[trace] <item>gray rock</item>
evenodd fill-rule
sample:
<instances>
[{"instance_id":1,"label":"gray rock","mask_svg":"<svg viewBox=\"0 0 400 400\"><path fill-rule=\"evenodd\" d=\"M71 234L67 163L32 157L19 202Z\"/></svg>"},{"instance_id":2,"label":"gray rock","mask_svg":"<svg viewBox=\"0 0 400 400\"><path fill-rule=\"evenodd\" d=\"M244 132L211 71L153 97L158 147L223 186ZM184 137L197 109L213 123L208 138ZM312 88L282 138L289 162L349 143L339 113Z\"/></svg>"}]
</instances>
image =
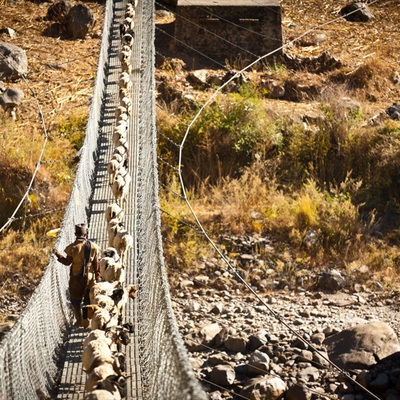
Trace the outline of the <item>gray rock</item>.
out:
<instances>
[{"instance_id":1,"label":"gray rock","mask_svg":"<svg viewBox=\"0 0 400 400\"><path fill-rule=\"evenodd\" d=\"M67 31L73 39L80 38L84 38L91 30L94 26L95 22L95 18L93 13L90 8L83 4L77 4L70 9L67 15L66 20L66 25Z\"/></svg>"},{"instance_id":2,"label":"gray rock","mask_svg":"<svg viewBox=\"0 0 400 400\"><path fill-rule=\"evenodd\" d=\"M249 374L252 375L257 375L264 374L268 373L270 365L270 358L267 354L262 352L258 350L255 350L251 355L249 359L248 366L249 364Z\"/></svg>"},{"instance_id":3,"label":"gray rock","mask_svg":"<svg viewBox=\"0 0 400 400\"><path fill-rule=\"evenodd\" d=\"M279 399L286 390L286 385L282 379L276 376L264 376L251 379L245 383L244 388L240 391L240 395L245 397L251 400L274 399Z\"/></svg>"},{"instance_id":4,"label":"gray rock","mask_svg":"<svg viewBox=\"0 0 400 400\"><path fill-rule=\"evenodd\" d=\"M320 345L324 342L325 338L325 334L322 332L318 332L320 333L316 333L311 336L311 341L312 343Z\"/></svg>"},{"instance_id":5,"label":"gray rock","mask_svg":"<svg viewBox=\"0 0 400 400\"><path fill-rule=\"evenodd\" d=\"M340 14L348 21L353 22L367 22L375 18L367 5L361 1L354 1L347 5L340 10Z\"/></svg>"},{"instance_id":6,"label":"gray rock","mask_svg":"<svg viewBox=\"0 0 400 400\"><path fill-rule=\"evenodd\" d=\"M187 75L187 81L196 87L198 87L203 88L208 86L207 77L208 70L194 70Z\"/></svg>"},{"instance_id":7,"label":"gray rock","mask_svg":"<svg viewBox=\"0 0 400 400\"><path fill-rule=\"evenodd\" d=\"M267 343L267 339L266 334L268 333L264 330L260 330L262 331L259 331L255 334L250 336L249 339L248 349L251 351L257 350L258 349L262 346Z\"/></svg>"},{"instance_id":8,"label":"gray rock","mask_svg":"<svg viewBox=\"0 0 400 400\"><path fill-rule=\"evenodd\" d=\"M26 52L21 48L15 45L8 43L4 42L0 42L0 79L9 80L9 81L17 79L22 76L26 75L28 72L28 62Z\"/></svg>"},{"instance_id":9,"label":"gray rock","mask_svg":"<svg viewBox=\"0 0 400 400\"><path fill-rule=\"evenodd\" d=\"M327 338L324 342L327 348L330 359L341 368L348 369L363 369L376 363L376 361L396 352L400 349L398 339L392 328L387 324L383 322L369 322L371 323L361 324L338 333Z\"/></svg>"},{"instance_id":10,"label":"gray rock","mask_svg":"<svg viewBox=\"0 0 400 400\"><path fill-rule=\"evenodd\" d=\"M235 380L236 375L234 369L229 365L216 365L212 370L210 376L210 381L218 385L225 386L223 387L232 385Z\"/></svg>"},{"instance_id":11,"label":"gray rock","mask_svg":"<svg viewBox=\"0 0 400 400\"><path fill-rule=\"evenodd\" d=\"M0 105L4 110L10 116L15 120L17 115L17 108L20 104L24 97L23 91L18 89L12 88L7 88L0 97Z\"/></svg>"},{"instance_id":12,"label":"gray rock","mask_svg":"<svg viewBox=\"0 0 400 400\"><path fill-rule=\"evenodd\" d=\"M313 382L317 381L320 377L321 373L320 372L317 368L311 366L307 366L306 368L301 369L298 373L299 378L304 379L302 380L306 382L310 381Z\"/></svg>"},{"instance_id":13,"label":"gray rock","mask_svg":"<svg viewBox=\"0 0 400 400\"><path fill-rule=\"evenodd\" d=\"M324 272L320 278L318 285L319 289L324 291L335 292L341 289L345 286L346 282L345 278L344 278L340 272L334 269L332 269L332 270Z\"/></svg>"}]
</instances>

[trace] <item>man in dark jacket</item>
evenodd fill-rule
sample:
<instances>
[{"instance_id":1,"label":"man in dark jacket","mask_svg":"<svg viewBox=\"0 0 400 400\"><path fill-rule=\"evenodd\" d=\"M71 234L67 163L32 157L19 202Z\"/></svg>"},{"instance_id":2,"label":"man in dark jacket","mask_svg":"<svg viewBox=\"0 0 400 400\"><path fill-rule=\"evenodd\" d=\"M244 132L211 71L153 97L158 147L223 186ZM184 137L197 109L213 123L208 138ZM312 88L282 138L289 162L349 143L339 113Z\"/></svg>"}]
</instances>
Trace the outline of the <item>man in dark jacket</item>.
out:
<instances>
[{"instance_id":1,"label":"man in dark jacket","mask_svg":"<svg viewBox=\"0 0 400 400\"><path fill-rule=\"evenodd\" d=\"M99 267L98 258L100 251L100 247L87 239L87 228L85 224L75 225L76 240L65 248L66 257L64 256L56 249L52 249L59 262L70 267L70 271L69 288L71 304L76 320L76 326L87 327L89 322L85 316L82 316L82 300L87 305L89 301L89 292L95 281L99 279Z\"/></svg>"}]
</instances>

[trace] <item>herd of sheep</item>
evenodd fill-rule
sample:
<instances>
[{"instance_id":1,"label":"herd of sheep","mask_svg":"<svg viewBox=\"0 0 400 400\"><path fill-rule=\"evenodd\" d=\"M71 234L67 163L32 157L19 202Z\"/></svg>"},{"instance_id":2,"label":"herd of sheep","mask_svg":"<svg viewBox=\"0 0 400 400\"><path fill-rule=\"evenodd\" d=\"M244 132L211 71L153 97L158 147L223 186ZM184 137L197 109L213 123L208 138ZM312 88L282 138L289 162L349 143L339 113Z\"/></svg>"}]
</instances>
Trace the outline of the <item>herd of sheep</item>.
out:
<instances>
[{"instance_id":1,"label":"herd of sheep","mask_svg":"<svg viewBox=\"0 0 400 400\"><path fill-rule=\"evenodd\" d=\"M125 280L125 265L127 253L133 246L133 238L124 227L123 222L124 212L122 207L125 203L131 179L128 169L129 148L127 138L129 120L132 109L130 94L132 86L131 75L132 71L131 60L132 45L134 38L134 27L136 0L126 6L125 17L120 27L122 46L120 57L122 71L119 81L119 105L116 110L116 125L113 135L114 150L110 161L107 166L107 171L109 175L109 182L116 202L107 206L105 215L108 235L108 247L102 252L99 264L102 281L95 283L90 290L89 296L90 304L85 306L87 316L91 321L91 331L85 339L83 345L82 365L87 377L85 387L85 400L96 400L123 399L126 395L125 356L121 351L121 345L127 345L130 341L129 334L133 333L133 326L129 323L123 324L124 307L128 299L136 296L136 285L124 286Z\"/></svg>"}]
</instances>

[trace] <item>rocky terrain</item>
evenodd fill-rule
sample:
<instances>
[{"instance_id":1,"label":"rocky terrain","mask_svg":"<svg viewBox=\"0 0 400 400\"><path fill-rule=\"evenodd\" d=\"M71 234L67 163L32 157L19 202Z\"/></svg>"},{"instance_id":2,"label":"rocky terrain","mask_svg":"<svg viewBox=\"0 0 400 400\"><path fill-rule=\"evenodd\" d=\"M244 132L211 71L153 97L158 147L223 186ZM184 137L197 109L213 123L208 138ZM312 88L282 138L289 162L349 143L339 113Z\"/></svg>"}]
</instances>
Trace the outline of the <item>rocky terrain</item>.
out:
<instances>
[{"instance_id":1,"label":"rocky terrain","mask_svg":"<svg viewBox=\"0 0 400 400\"><path fill-rule=\"evenodd\" d=\"M212 399L246 398L257 399L284 397L288 399L333 399L360 400L373 398L327 363L329 338L355 325L379 321L386 324L399 336L399 302L397 293L385 292L378 282L366 282L369 271L361 271L356 278L330 272L334 279L327 287L314 272L306 271L299 275L297 285L293 285L285 275L271 268L267 276L252 280L251 284L261 296L263 303L252 295L223 269L207 268L201 276L185 278L180 274L171 279L172 293L177 322L190 352L194 370ZM73 111L74 107L86 106L94 74L100 33L95 30L92 36L77 43L49 36L45 40L41 33L50 25L45 19L47 7L28 2L25 10L15 4L5 7L0 16L0 22L17 30L17 34L24 32L31 70L30 81L40 97L49 127L53 124L55 116ZM375 66L383 75L371 86L359 89L357 96L365 95L371 100L364 108L365 122L399 99L400 86L393 81L398 67L398 37L399 5L394 1L384 1L372 8L376 19L374 24L355 25L339 21L325 29L322 42L308 37L287 48L292 57L319 57L329 50L333 60L338 60L347 67L346 78L356 77L363 63L376 59ZM271 109L278 114L306 114L317 109L309 99L333 82L325 75L298 70L290 72L284 83L274 76L266 76L267 83L284 89L285 97L269 99ZM391 400L400 399L400 360L395 351L396 339L390 337L386 342L394 346L392 356L378 355L380 348L366 352L369 356L364 364L347 368L350 375L376 394L377 398ZM313 1L294 1L282 1L284 11L283 26L285 39L290 40L312 27L325 17L333 16L345 2L336 2L334 7L316 7ZM207 97L202 90L196 91L195 87L209 87L207 81L211 75L221 80L225 72L208 70L204 74L182 69L178 58L179 68L171 75L159 70L158 83L163 82L175 97L190 101L190 96L197 96L196 100ZM13 279L0 285L0 314L8 317L3 329L8 329L22 311L36 283L28 277L16 273ZM20 123L38 125L36 107L31 97L21 107ZM253 271L257 267L253 256L239 245L237 251L243 262L249 262ZM382 333L387 325L380 325L373 333ZM43 64L42 49L46 48L47 60ZM161 97L166 102L168 92L162 92L159 85ZM94 3L99 15L102 5ZM301 95L294 99L294 92ZM164 52L163 56L175 56Z\"/></svg>"},{"instance_id":2,"label":"rocky terrain","mask_svg":"<svg viewBox=\"0 0 400 400\"><path fill-rule=\"evenodd\" d=\"M192 280L182 279L175 294L174 305L180 330L189 349L194 369L212 399L275 399L282 398L294 400L309 399L335 399L358 400L374 398L393 400L400 398L399 370L400 356L397 338L399 334L398 319L400 315L397 298L360 288L358 292L351 293L347 290L330 293L319 291L307 291L294 287L276 291L261 296L262 302L237 285L226 284L224 291L211 288L213 284L205 275ZM374 393L375 397L370 395L326 361L331 358L348 372L349 376ZM352 341L350 333L344 330L360 325L368 328L366 333L357 332L356 344ZM344 336L338 338L340 331Z\"/></svg>"}]
</instances>

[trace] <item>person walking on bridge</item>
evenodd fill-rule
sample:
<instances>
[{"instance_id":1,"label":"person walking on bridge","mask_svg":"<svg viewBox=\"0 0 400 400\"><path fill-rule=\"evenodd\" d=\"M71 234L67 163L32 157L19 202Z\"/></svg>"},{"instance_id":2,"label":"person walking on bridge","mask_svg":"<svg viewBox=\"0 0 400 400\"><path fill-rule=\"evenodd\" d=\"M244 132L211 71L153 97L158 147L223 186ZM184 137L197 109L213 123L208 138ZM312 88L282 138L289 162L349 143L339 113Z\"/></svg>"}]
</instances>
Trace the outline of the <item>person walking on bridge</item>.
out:
<instances>
[{"instance_id":1,"label":"person walking on bridge","mask_svg":"<svg viewBox=\"0 0 400 400\"><path fill-rule=\"evenodd\" d=\"M76 240L65 248L66 256L63 256L57 249L53 249L53 253L59 262L66 266L70 266L69 288L71 305L76 321L75 326L87 327L89 323L86 315L85 308L82 316L82 303L89 304L89 292L96 280L99 280L99 265L98 258L100 251L100 247L94 243L87 239L88 227L84 224L79 224L75 226L75 232Z\"/></svg>"}]
</instances>

